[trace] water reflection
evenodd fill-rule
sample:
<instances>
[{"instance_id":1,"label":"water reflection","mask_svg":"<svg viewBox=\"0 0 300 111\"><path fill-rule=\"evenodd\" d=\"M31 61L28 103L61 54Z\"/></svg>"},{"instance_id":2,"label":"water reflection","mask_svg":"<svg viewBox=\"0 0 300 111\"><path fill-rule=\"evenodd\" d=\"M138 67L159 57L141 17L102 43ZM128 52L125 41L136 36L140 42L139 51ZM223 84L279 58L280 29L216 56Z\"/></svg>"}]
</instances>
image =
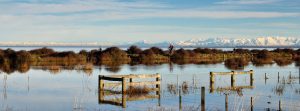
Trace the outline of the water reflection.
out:
<instances>
[{"instance_id":1,"label":"water reflection","mask_svg":"<svg viewBox=\"0 0 300 111\"><path fill-rule=\"evenodd\" d=\"M175 84L167 84L167 91L172 95L178 95L180 90L180 93L181 91L183 95L189 94L189 91L191 87L192 89L192 86L189 86L188 82L186 81L185 81L179 86L178 86Z\"/></svg>"},{"instance_id":2,"label":"water reflection","mask_svg":"<svg viewBox=\"0 0 300 111\"><path fill-rule=\"evenodd\" d=\"M252 89L254 88L253 83L254 80L253 75L253 70L249 70L251 71L235 72L236 71L228 72L210 72L210 93L214 93L215 90L216 90L216 91L220 93L224 93L226 91L236 91L239 96L240 96L244 95L242 93L242 89ZM218 75L222 76L226 75L230 75L231 77L230 82L231 80L231 86L229 87L218 87L215 89L215 77L216 76ZM239 74L249 74L250 78L249 77L250 83L250 85L246 86L236 86L236 78L235 76Z\"/></svg>"},{"instance_id":3,"label":"water reflection","mask_svg":"<svg viewBox=\"0 0 300 111\"><path fill-rule=\"evenodd\" d=\"M145 99L156 96L156 91L136 96L128 94L124 100L127 100L126 110L136 110L136 108L147 110L145 107L151 107L148 109L163 109L167 110L171 109L176 110L201 110L201 92L200 88L203 86L207 88L206 95L206 110L224 110L227 102L227 110L250 110L250 103L255 103L252 108L255 110L274 109L278 110L278 100L283 100L283 109L288 110L287 102L293 102L297 103L299 98L299 84L298 68L291 65L284 68L278 67L275 65L261 68L257 68L250 64L245 68L246 70L255 69L255 82L252 83L253 88L247 88L252 86L248 75L242 77L235 75L236 81L231 85L231 76L216 78L214 93L209 93L210 89L209 82L210 82L209 71L228 71L224 64L212 65L200 65L196 64L182 65L173 64L173 73L167 74L171 72L169 63L162 65L154 65L150 66L142 65L119 65L121 70L113 75L124 74L161 72L163 76L161 98L161 106L157 105L159 102L157 98ZM95 67L90 71L91 75L85 74L80 65L70 67L68 66L56 66L53 68L48 67L32 66L27 75L12 74L12 75L3 74L2 82L0 84L3 87L1 91L2 99L0 105L3 103L5 93L7 102L12 101L8 104L13 108L24 108L23 103L15 98L21 98L31 104L41 105L42 103L35 102L34 98L41 98L51 104L75 103L71 107L75 110L97 110L98 108L102 110L122 110L122 107L116 107L112 105L108 105L100 102L101 93L98 93L97 80L98 74L108 74L112 71L105 69L111 66L105 66ZM103 100L112 100L122 102L122 93L118 92L121 87L112 87L116 92L112 92L104 91L103 96ZM47 71L59 69L56 76L40 73L48 73L40 70L43 69ZM268 84L264 84L264 73L268 73L267 80ZM276 71L283 71L278 79ZM178 84L176 84L176 79L177 73L179 77ZM5 81L4 75L12 78ZM141 90L138 88L128 87L128 89ZM67 110L60 107L55 110ZM20 88L20 84L27 87ZM150 85L149 89L156 87ZM31 106L28 110L34 110ZM250 100L251 96L256 99ZM290 76L288 71L292 71ZM179 68L183 65L184 69ZM140 88L144 89L142 84ZM236 98L240 99L239 102Z\"/></svg>"},{"instance_id":4,"label":"water reflection","mask_svg":"<svg viewBox=\"0 0 300 111\"><path fill-rule=\"evenodd\" d=\"M127 63L119 63L97 64L88 63L72 62L42 62L32 63L28 62L20 63L13 64L9 62L2 64L0 64L0 71L4 72L8 74L15 73L13 72L17 71L21 73L25 73L29 71L31 69L40 69L51 72L53 74L57 74L61 72L63 70L81 70L87 74L91 74L94 67L100 66L101 67L99 68L104 67L105 70L113 73L117 73L121 71L121 67L125 65L127 65ZM245 58L231 58L226 60L225 59L224 64L227 69L234 70L244 70L251 63L255 66L263 66L272 64L276 63L279 67L284 67L293 63L294 63L292 59L281 59L283 58L275 59L254 59L251 61ZM181 70L185 69L187 65L208 65L219 64L223 62L224 61L214 60L208 60L202 59L199 61L187 61L189 62L179 61L171 62L167 63L168 65L169 72L173 73L174 68L174 64L175 65ZM137 71L139 67L136 66L146 66L142 68L144 68L150 70L156 70L160 68L165 67L164 64L148 64L132 63L134 64L129 64L131 72ZM298 66L300 62L295 62L295 65Z\"/></svg>"},{"instance_id":5,"label":"water reflection","mask_svg":"<svg viewBox=\"0 0 300 111\"><path fill-rule=\"evenodd\" d=\"M278 81L277 83L272 90L276 95L280 96L284 95L285 92L288 91L292 90L294 85L297 84L298 81L299 81L298 85L299 83L300 85L300 75L298 76L292 76L290 71L290 75L289 73L288 77L282 76L284 77L280 77L278 73ZM295 89L295 93L297 93L297 89Z\"/></svg>"},{"instance_id":6,"label":"water reflection","mask_svg":"<svg viewBox=\"0 0 300 111\"><path fill-rule=\"evenodd\" d=\"M7 75L4 75L3 80L3 97L5 101L7 98Z\"/></svg>"},{"instance_id":7,"label":"water reflection","mask_svg":"<svg viewBox=\"0 0 300 111\"><path fill-rule=\"evenodd\" d=\"M233 58L231 59L227 59L225 62L225 66L229 69L237 70L237 69L241 70L245 68L244 67L249 65L249 60L245 58Z\"/></svg>"},{"instance_id":8,"label":"water reflection","mask_svg":"<svg viewBox=\"0 0 300 111\"><path fill-rule=\"evenodd\" d=\"M139 101L149 99L153 99L157 98L158 100L158 106L160 106L161 92L161 82L160 75L158 74L140 75L142 74L135 75L129 74L131 75L117 75L107 76L99 75L98 85L98 98L99 104L109 104L114 105L121 106L125 109L127 107L126 103L128 102L126 101ZM154 78L157 80L153 81L145 80L139 81L140 79L144 79L146 78ZM118 87L122 87L120 92L120 88L118 92ZM154 87L152 86L155 85ZM152 93L155 92L154 94Z\"/></svg>"}]
</instances>

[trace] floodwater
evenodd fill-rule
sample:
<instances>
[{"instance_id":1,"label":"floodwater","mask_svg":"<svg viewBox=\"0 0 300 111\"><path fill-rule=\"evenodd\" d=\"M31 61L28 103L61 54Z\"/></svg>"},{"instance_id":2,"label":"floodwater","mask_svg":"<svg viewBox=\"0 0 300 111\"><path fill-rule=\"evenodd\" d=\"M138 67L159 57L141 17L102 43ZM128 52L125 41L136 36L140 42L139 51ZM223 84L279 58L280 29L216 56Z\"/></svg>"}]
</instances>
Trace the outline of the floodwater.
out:
<instances>
[{"instance_id":1,"label":"floodwater","mask_svg":"<svg viewBox=\"0 0 300 111\"><path fill-rule=\"evenodd\" d=\"M226 68L223 63L207 65L191 64L180 65L174 64L165 64L148 66L146 65L122 65L117 67L95 66L92 72L87 72L75 70L63 70L55 73L44 70L37 67L32 67L27 73L14 72L8 75L3 72L0 75L0 110L7 111L67 111L74 110L78 111L111 110L126 110L130 111L141 110L151 111L170 110L184 110L188 111L193 110L201 110L201 87L205 87L205 110L226 110L225 103L226 94L228 98L228 110L251 110L251 96L253 100L252 105L253 110L278 110L280 106L282 110L293 110L295 111L300 109L300 91L299 68L292 64L282 67L275 64L257 67L252 65L246 66L244 70L238 71L245 71L254 70L254 75L253 88L245 88L236 90L210 91L210 81L209 72L230 72L231 70ZM129 101L126 101L126 108L111 104L99 103L98 82L98 75L138 74L155 74L157 73L161 74L161 85L160 98L154 98ZM231 87L230 75L224 75L220 76L215 76L215 89L225 87ZM250 82L249 75L236 75L235 86L249 86ZM120 98L120 94L113 96L106 96L105 99ZM117 87L115 90L119 90ZM279 100L281 103L279 106ZM152 92L151 94L156 94Z\"/></svg>"}]
</instances>

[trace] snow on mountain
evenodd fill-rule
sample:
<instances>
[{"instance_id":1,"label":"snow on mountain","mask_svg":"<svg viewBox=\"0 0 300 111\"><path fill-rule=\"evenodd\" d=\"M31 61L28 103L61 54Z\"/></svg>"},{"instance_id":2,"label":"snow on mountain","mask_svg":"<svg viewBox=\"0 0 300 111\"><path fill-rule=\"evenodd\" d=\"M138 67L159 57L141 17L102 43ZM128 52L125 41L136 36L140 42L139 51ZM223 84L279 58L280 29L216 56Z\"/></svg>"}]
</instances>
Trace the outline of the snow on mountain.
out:
<instances>
[{"instance_id":1,"label":"snow on mountain","mask_svg":"<svg viewBox=\"0 0 300 111\"><path fill-rule=\"evenodd\" d=\"M257 38L224 38L208 39L194 42L190 41L184 41L178 42L178 45L189 46L291 46L300 45L300 39L296 38L288 37L261 37Z\"/></svg>"},{"instance_id":2,"label":"snow on mountain","mask_svg":"<svg viewBox=\"0 0 300 111\"><path fill-rule=\"evenodd\" d=\"M300 46L300 40L299 38L291 37L259 37L257 38L211 38L203 39L205 38L193 39L184 41L172 42L150 43L145 43L144 41L142 45L141 42L138 42L134 43L131 45L136 45L142 47L149 47L153 46L162 47L166 47L171 43L176 46L183 47L198 47L196 46L203 47L228 47L245 46L249 46L258 47L263 46L261 47L272 46Z\"/></svg>"},{"instance_id":3,"label":"snow on mountain","mask_svg":"<svg viewBox=\"0 0 300 111\"><path fill-rule=\"evenodd\" d=\"M161 47L167 47L171 44L178 47L234 47L238 46L245 47L251 46L249 47L264 47L291 46L295 46L300 47L300 38L292 37L260 37L256 38L201 38L182 41L170 42L171 41L157 42L150 42L145 40L137 42L129 43L124 43L118 44L106 42L92 42L86 43L82 42L76 43L52 42L0 42L0 46L107 46L107 47L111 46L128 47L132 45L135 45L141 47L154 47L152 46Z\"/></svg>"}]
</instances>

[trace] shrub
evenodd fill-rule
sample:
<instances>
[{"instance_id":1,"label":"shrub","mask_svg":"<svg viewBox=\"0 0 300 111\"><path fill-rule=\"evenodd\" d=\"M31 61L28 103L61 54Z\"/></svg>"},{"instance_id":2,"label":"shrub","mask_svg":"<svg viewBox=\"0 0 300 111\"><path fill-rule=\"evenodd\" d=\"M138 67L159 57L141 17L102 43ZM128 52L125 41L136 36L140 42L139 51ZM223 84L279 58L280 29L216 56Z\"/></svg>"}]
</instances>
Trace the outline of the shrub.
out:
<instances>
[{"instance_id":1,"label":"shrub","mask_svg":"<svg viewBox=\"0 0 300 111\"><path fill-rule=\"evenodd\" d=\"M157 47L152 47L149 49L153 51L153 53L161 55L165 55L165 52L161 49Z\"/></svg>"},{"instance_id":2,"label":"shrub","mask_svg":"<svg viewBox=\"0 0 300 111\"><path fill-rule=\"evenodd\" d=\"M225 66L230 69L243 69L244 67L244 66L248 65L249 61L245 59L241 58L234 58L230 59L227 59L225 62Z\"/></svg>"},{"instance_id":3,"label":"shrub","mask_svg":"<svg viewBox=\"0 0 300 111\"><path fill-rule=\"evenodd\" d=\"M236 53L242 54L246 54L250 53L250 50L248 49L234 49L233 51Z\"/></svg>"},{"instance_id":4,"label":"shrub","mask_svg":"<svg viewBox=\"0 0 300 111\"><path fill-rule=\"evenodd\" d=\"M116 47L109 47L111 48L107 48L106 51L105 49L101 55L101 62L106 61L116 62L119 61L130 61L130 59L125 51L122 50Z\"/></svg>"},{"instance_id":5,"label":"shrub","mask_svg":"<svg viewBox=\"0 0 300 111\"><path fill-rule=\"evenodd\" d=\"M193 50L195 53L209 54L216 53L223 53L223 51L216 49L212 49L206 48L202 49L204 48L197 48Z\"/></svg>"},{"instance_id":6,"label":"shrub","mask_svg":"<svg viewBox=\"0 0 300 111\"><path fill-rule=\"evenodd\" d=\"M54 50L53 49L49 49L49 48L44 47L40 49L36 49L29 51L29 53L42 56L48 55L54 53Z\"/></svg>"},{"instance_id":7,"label":"shrub","mask_svg":"<svg viewBox=\"0 0 300 111\"><path fill-rule=\"evenodd\" d=\"M295 52L294 51L293 49L289 49L285 48L286 49L282 49L276 48L278 49L275 49L271 52L283 53L287 53L291 54Z\"/></svg>"},{"instance_id":8,"label":"shrub","mask_svg":"<svg viewBox=\"0 0 300 111\"><path fill-rule=\"evenodd\" d=\"M142 49L139 48L139 47L132 45L134 46L130 46L127 50L127 53L130 54L141 54L142 53Z\"/></svg>"},{"instance_id":9,"label":"shrub","mask_svg":"<svg viewBox=\"0 0 300 111\"><path fill-rule=\"evenodd\" d=\"M256 56L256 58L261 59L265 59L272 58L272 57L269 51L267 50L261 50L261 52L260 50Z\"/></svg>"},{"instance_id":10,"label":"shrub","mask_svg":"<svg viewBox=\"0 0 300 111\"><path fill-rule=\"evenodd\" d=\"M50 57L62 57L75 58L77 57L77 54L72 51L68 51L64 52L56 52L49 55L47 56Z\"/></svg>"},{"instance_id":11,"label":"shrub","mask_svg":"<svg viewBox=\"0 0 300 111\"><path fill-rule=\"evenodd\" d=\"M18 63L24 63L32 61L31 60L31 54L29 52L22 50L23 51L19 51L16 53L17 57L16 63L17 62Z\"/></svg>"},{"instance_id":12,"label":"shrub","mask_svg":"<svg viewBox=\"0 0 300 111\"><path fill-rule=\"evenodd\" d=\"M189 59L190 57L190 51L187 51L182 48L177 50L176 50L174 54L172 55L172 59Z\"/></svg>"}]
</instances>

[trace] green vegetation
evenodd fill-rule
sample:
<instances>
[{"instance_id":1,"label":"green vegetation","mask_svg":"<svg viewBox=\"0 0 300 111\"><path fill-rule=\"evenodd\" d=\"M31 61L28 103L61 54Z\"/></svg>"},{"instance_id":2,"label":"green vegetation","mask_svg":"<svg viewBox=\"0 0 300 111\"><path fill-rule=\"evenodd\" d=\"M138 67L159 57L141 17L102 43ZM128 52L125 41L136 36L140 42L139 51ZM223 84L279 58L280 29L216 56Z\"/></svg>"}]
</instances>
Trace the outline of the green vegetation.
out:
<instances>
[{"instance_id":1,"label":"green vegetation","mask_svg":"<svg viewBox=\"0 0 300 111\"><path fill-rule=\"evenodd\" d=\"M45 47L40 49L36 49L28 51L20 50L22 51L16 51L9 49L4 50L0 49L0 70L7 73L11 73L15 71L24 72L28 71L30 68L30 66L44 66L50 70L57 72L60 68L60 66L71 69L75 69L75 66L83 66L80 70L92 70L93 65L106 65L110 67L113 72L119 70L118 66L122 64L144 64L148 65L155 64L169 63L171 62L179 64L185 64L189 63L198 64L214 64L218 63L225 62L226 67L232 69L242 69L249 64L250 60L255 66L260 66L266 64L271 64L275 63L280 66L284 66L295 62L298 67L300 63L300 49L296 50L290 49L276 49L271 51L265 50L234 49L233 51L224 51L216 49L202 48L196 48L192 50L186 49L181 48L176 50L172 47L167 50L163 50L157 47L152 47L148 49L143 50L136 46L131 46L126 50L122 50L118 47L114 47L106 48L105 50L99 49L89 51L83 50L77 53L71 51L57 52L51 49Z\"/></svg>"}]
</instances>

